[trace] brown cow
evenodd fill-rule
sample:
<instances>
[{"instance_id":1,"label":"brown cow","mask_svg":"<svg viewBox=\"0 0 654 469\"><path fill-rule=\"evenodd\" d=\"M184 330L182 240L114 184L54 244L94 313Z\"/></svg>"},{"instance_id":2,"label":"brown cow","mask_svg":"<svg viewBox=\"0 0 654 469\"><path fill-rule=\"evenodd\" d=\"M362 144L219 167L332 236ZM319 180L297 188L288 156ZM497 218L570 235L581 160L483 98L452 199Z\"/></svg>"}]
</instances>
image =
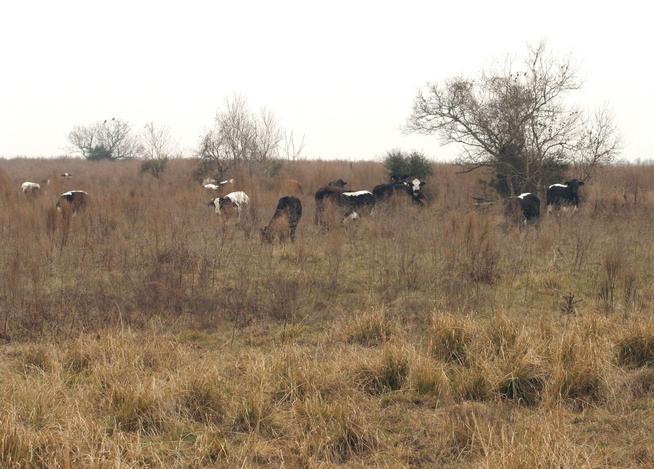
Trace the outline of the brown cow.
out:
<instances>
[{"instance_id":1,"label":"brown cow","mask_svg":"<svg viewBox=\"0 0 654 469\"><path fill-rule=\"evenodd\" d=\"M304 194L303 189L301 185L298 180L292 179L285 179L280 182L278 190L278 196L282 197L285 196L293 196L297 197Z\"/></svg>"}]
</instances>

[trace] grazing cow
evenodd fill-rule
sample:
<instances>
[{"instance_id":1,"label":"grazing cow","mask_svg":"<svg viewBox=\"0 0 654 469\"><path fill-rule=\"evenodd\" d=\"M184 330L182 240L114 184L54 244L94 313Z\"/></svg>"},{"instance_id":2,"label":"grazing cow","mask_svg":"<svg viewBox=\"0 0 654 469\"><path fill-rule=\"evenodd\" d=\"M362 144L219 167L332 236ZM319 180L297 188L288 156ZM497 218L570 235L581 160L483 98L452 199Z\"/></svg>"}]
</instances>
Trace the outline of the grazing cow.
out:
<instances>
[{"instance_id":1,"label":"grazing cow","mask_svg":"<svg viewBox=\"0 0 654 469\"><path fill-rule=\"evenodd\" d=\"M416 178L411 181L403 180L399 180L399 178L392 176L391 178L393 182L385 184L380 184L373 189L373 193L377 199L377 201L386 201L392 198L395 198L395 194L409 197L417 205L422 206L426 204L426 199L421 190L422 186L426 183Z\"/></svg>"},{"instance_id":2,"label":"grazing cow","mask_svg":"<svg viewBox=\"0 0 654 469\"><path fill-rule=\"evenodd\" d=\"M218 182L216 179L207 178L203 180L202 184L204 188L210 190L214 191L221 190L225 186L229 184L233 184L235 179L231 178L231 179Z\"/></svg>"},{"instance_id":3,"label":"grazing cow","mask_svg":"<svg viewBox=\"0 0 654 469\"><path fill-rule=\"evenodd\" d=\"M540 215L540 199L535 195L531 193L524 193L517 196L509 197L505 199L504 204L505 214L507 218L517 223L524 223L536 221Z\"/></svg>"},{"instance_id":4,"label":"grazing cow","mask_svg":"<svg viewBox=\"0 0 654 469\"><path fill-rule=\"evenodd\" d=\"M61 194L56 205L57 210L65 213L70 212L75 214L84 209L87 203L88 196L87 192L79 190L72 190Z\"/></svg>"},{"instance_id":5,"label":"grazing cow","mask_svg":"<svg viewBox=\"0 0 654 469\"><path fill-rule=\"evenodd\" d=\"M553 184L548 187L546 203L548 212L551 212L552 206L559 208L562 206L567 206L572 205L575 209L578 208L579 202L579 198L578 191L580 186L584 185L584 182L575 178L563 184Z\"/></svg>"},{"instance_id":6,"label":"grazing cow","mask_svg":"<svg viewBox=\"0 0 654 469\"><path fill-rule=\"evenodd\" d=\"M65 172L60 175L63 178L72 178L72 174L67 172Z\"/></svg>"},{"instance_id":7,"label":"grazing cow","mask_svg":"<svg viewBox=\"0 0 654 469\"><path fill-rule=\"evenodd\" d=\"M35 196L39 194L41 189L41 188L40 184L28 181L21 184L20 189L23 194L27 196Z\"/></svg>"},{"instance_id":8,"label":"grazing cow","mask_svg":"<svg viewBox=\"0 0 654 469\"><path fill-rule=\"evenodd\" d=\"M214 206L216 214L221 215L235 209L239 220L240 220L242 211L249 205L249 197L244 191L238 191L232 192L223 197L218 197L208 203L209 206Z\"/></svg>"},{"instance_id":9,"label":"grazing cow","mask_svg":"<svg viewBox=\"0 0 654 469\"><path fill-rule=\"evenodd\" d=\"M353 212L358 212L362 210L372 210L376 202L376 196L371 192L366 190L351 192L346 192L340 187L329 185L318 190L314 196L316 204L315 221L316 224L324 224L323 214L324 215L326 201L330 201L336 205L345 209L344 216L346 218L350 216Z\"/></svg>"},{"instance_id":10,"label":"grazing cow","mask_svg":"<svg viewBox=\"0 0 654 469\"><path fill-rule=\"evenodd\" d=\"M286 196L279 199L276 209L268 225L261 230L261 237L263 241L271 243L276 232L282 242L286 237L286 233L289 233L291 241L294 242L296 229L302 215L302 206L301 202L298 198L291 196Z\"/></svg>"}]
</instances>

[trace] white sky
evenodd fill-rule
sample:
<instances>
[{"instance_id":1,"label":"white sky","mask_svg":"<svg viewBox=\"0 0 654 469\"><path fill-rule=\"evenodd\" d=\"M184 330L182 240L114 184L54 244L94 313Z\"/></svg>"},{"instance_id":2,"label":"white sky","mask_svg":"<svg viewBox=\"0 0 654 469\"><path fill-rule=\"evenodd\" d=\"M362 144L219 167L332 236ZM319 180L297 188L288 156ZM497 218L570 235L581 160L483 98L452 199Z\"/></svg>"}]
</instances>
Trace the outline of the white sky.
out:
<instances>
[{"instance_id":1,"label":"white sky","mask_svg":"<svg viewBox=\"0 0 654 469\"><path fill-rule=\"evenodd\" d=\"M623 159L654 158L650 142L654 118L652 15L644 2L586 2L583 6L569 0L440 2L432 1L373 2L337 1L137 1L110 0L7 1L0 3L0 156L44 156L65 154L69 129L115 116L127 120L139 131L148 120L166 124L187 155L191 153L226 97L237 93L247 98L253 109L266 105L286 128L306 137L305 157L368 159L379 157L392 148L417 149L438 160L454 157L454 149L440 146L436 137L404 136L400 130L409 113L416 90L427 83L459 74L473 74L510 54L523 56L527 44L546 39L551 51L573 55L585 84L580 99L591 108L610 105L623 138Z\"/></svg>"}]
</instances>

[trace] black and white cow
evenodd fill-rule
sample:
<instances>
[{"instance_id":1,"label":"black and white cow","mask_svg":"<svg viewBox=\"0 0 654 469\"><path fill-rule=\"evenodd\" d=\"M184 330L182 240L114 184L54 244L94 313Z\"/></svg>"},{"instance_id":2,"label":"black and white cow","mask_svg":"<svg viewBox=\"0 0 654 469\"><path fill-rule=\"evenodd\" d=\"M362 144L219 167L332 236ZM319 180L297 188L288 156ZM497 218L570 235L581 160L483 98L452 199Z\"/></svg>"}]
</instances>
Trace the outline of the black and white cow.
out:
<instances>
[{"instance_id":1,"label":"black and white cow","mask_svg":"<svg viewBox=\"0 0 654 469\"><path fill-rule=\"evenodd\" d=\"M295 242L295 235L297 226L302 216L302 206L301 202L298 198L291 196L285 196L280 198L277 204L276 209L269 223L261 231L261 237L263 241L271 243L276 233L281 241L285 240L287 233L290 234L291 241Z\"/></svg>"},{"instance_id":2,"label":"black and white cow","mask_svg":"<svg viewBox=\"0 0 654 469\"><path fill-rule=\"evenodd\" d=\"M216 214L221 215L229 212L236 209L238 219L240 220L242 211L246 209L249 204L249 197L244 191L236 191L230 193L223 197L218 197L210 201L208 205L214 207Z\"/></svg>"},{"instance_id":3,"label":"black and white cow","mask_svg":"<svg viewBox=\"0 0 654 469\"><path fill-rule=\"evenodd\" d=\"M559 208L563 206L572 206L577 209L579 202L579 187L584 185L583 181L577 179L573 179L562 184L553 184L548 187L546 201L548 212L550 212L553 207Z\"/></svg>"},{"instance_id":4,"label":"black and white cow","mask_svg":"<svg viewBox=\"0 0 654 469\"><path fill-rule=\"evenodd\" d=\"M516 223L523 223L534 222L540 217L540 199L532 193L523 193L517 196L509 197L504 200L504 207L506 217Z\"/></svg>"},{"instance_id":5,"label":"black and white cow","mask_svg":"<svg viewBox=\"0 0 654 469\"><path fill-rule=\"evenodd\" d=\"M57 210L65 214L68 213L76 214L86 207L88 196L87 192L80 190L71 190L61 194L56 205Z\"/></svg>"},{"instance_id":6,"label":"black and white cow","mask_svg":"<svg viewBox=\"0 0 654 469\"><path fill-rule=\"evenodd\" d=\"M356 191L345 191L340 187L329 185L318 190L314 196L316 204L315 220L316 224L324 224L324 213L326 209L326 203L330 202L343 209L344 220L352 218L359 218L360 212L365 211L370 212L376 203L376 196L371 192L366 190ZM356 217L351 216L356 212Z\"/></svg>"},{"instance_id":7,"label":"black and white cow","mask_svg":"<svg viewBox=\"0 0 654 469\"><path fill-rule=\"evenodd\" d=\"M373 192L378 202L388 201L397 197L398 196L407 196L417 205L422 206L426 204L426 199L421 189L426 183L416 178L410 181L406 179L402 180L394 176L391 177L392 183L381 184L373 188Z\"/></svg>"},{"instance_id":8,"label":"black and white cow","mask_svg":"<svg viewBox=\"0 0 654 469\"><path fill-rule=\"evenodd\" d=\"M232 178L228 180L220 181L214 179L208 178L203 181L203 187L209 191L220 191L226 186L234 183L234 179Z\"/></svg>"}]
</instances>

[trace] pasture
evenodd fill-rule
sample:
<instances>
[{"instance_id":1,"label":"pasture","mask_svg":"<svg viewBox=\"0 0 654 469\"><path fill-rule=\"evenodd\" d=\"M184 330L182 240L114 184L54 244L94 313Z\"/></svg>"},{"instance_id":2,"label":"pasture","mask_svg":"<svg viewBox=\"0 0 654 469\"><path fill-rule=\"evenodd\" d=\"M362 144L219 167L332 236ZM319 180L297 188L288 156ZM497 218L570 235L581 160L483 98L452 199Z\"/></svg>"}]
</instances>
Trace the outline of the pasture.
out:
<instances>
[{"instance_id":1,"label":"pasture","mask_svg":"<svg viewBox=\"0 0 654 469\"><path fill-rule=\"evenodd\" d=\"M471 197L483 195L478 173L458 174L455 166L437 163L423 190L429 202L423 209L410 204L375 208L373 215L327 229L314 225L314 192L329 181L343 177L351 190L369 190L388 179L382 165L372 162L304 161L285 164L274 178L244 169L233 173L235 189L247 192L251 204L239 221L221 219L207 203L214 198L192 176L196 160L172 160L159 179L139 172L139 162L88 162L74 159L40 160L19 159L0 161L0 466L7 467L312 467L332 465L398 467L630 467L654 465L654 315L654 166L615 166L602 169L581 189L580 210L546 216L543 193L540 222L525 227L506 224L500 203L476 208ZM270 221L287 178L301 183L303 213L294 243L262 243L259 230ZM74 189L89 192L85 209L74 216L64 216L54 208L60 193ZM34 198L20 194L21 182L52 179Z\"/></svg>"}]
</instances>

